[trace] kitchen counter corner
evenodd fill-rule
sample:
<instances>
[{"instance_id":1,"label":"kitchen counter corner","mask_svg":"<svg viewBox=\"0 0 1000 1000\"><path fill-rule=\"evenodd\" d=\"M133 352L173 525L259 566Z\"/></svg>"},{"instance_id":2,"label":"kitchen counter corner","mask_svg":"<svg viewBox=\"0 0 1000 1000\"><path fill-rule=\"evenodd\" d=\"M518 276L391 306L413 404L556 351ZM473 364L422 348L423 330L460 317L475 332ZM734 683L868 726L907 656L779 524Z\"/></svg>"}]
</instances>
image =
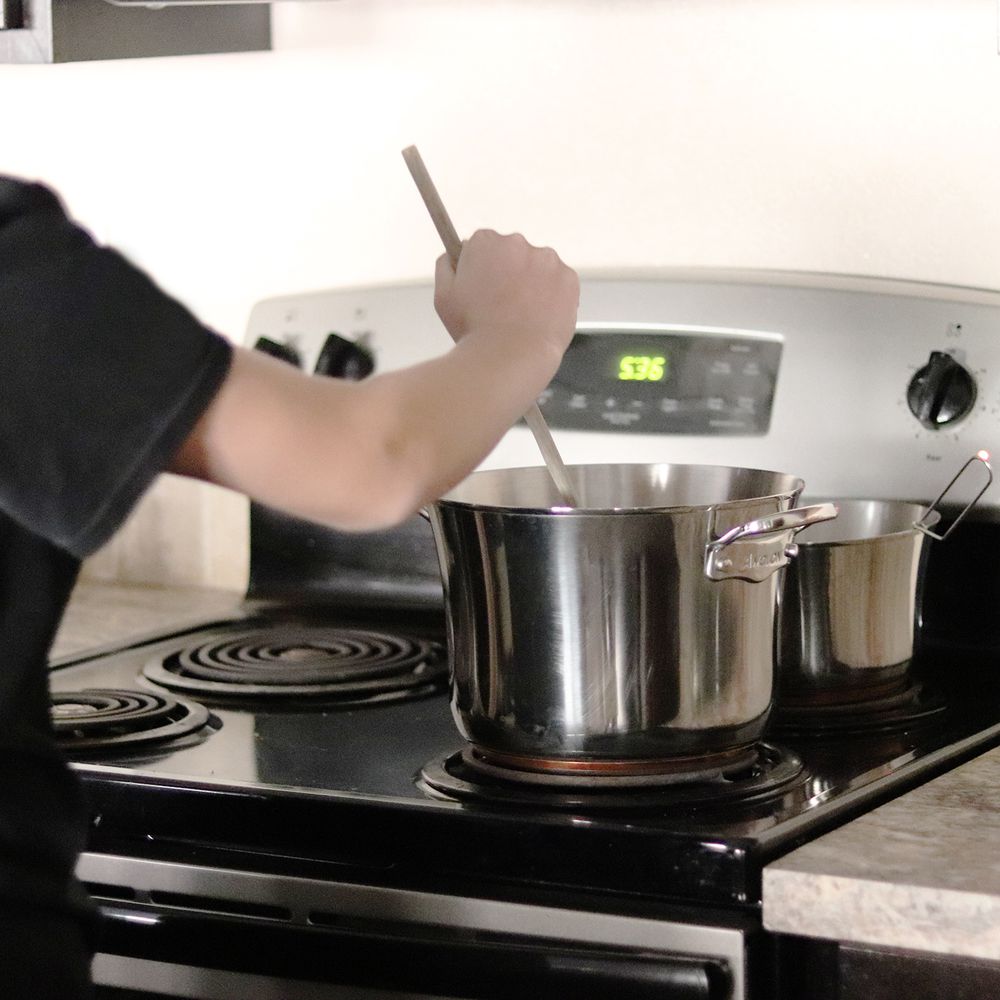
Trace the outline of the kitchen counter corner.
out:
<instances>
[{"instance_id":1,"label":"kitchen counter corner","mask_svg":"<svg viewBox=\"0 0 1000 1000\"><path fill-rule=\"evenodd\" d=\"M216 616L225 617L239 610L244 599L243 593L214 588L164 587L81 580L76 586L64 615L51 652L53 660L79 655L112 643L118 643L203 622Z\"/></svg>"},{"instance_id":2,"label":"kitchen counter corner","mask_svg":"<svg viewBox=\"0 0 1000 1000\"><path fill-rule=\"evenodd\" d=\"M1000 960L1000 811L996 807L996 793L1000 785L1000 749L994 749L787 855L765 869L763 880L763 917L765 926L772 931L858 944L923 951L943 955Z\"/></svg>"}]
</instances>

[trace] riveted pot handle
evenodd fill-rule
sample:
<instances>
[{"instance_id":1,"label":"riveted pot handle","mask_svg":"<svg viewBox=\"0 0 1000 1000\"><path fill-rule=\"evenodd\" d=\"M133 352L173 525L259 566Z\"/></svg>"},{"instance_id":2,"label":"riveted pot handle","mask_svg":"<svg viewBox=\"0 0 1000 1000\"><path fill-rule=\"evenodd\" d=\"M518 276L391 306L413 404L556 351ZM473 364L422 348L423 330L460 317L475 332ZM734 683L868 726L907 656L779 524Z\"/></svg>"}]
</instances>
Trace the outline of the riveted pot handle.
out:
<instances>
[{"instance_id":1,"label":"riveted pot handle","mask_svg":"<svg viewBox=\"0 0 1000 1000\"><path fill-rule=\"evenodd\" d=\"M839 511L834 503L823 503L784 511L734 527L706 546L705 575L711 580L741 579L753 582L761 582L786 564L797 554L798 548L793 542L795 534L808 526L835 518Z\"/></svg>"}]
</instances>

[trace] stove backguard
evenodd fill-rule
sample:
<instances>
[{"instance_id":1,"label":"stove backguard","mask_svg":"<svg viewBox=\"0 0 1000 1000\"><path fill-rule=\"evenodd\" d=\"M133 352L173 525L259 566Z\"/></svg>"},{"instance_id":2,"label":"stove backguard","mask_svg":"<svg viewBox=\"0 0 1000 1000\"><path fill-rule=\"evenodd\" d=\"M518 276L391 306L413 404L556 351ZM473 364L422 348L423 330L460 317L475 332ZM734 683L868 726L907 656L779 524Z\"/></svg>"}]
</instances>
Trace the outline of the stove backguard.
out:
<instances>
[{"instance_id":1,"label":"stove backguard","mask_svg":"<svg viewBox=\"0 0 1000 1000\"><path fill-rule=\"evenodd\" d=\"M824 275L699 270L582 275L578 338L541 403L566 463L665 462L726 465L775 470L803 477L810 497L898 499L929 503L971 454L1000 445L1000 292ZM339 606L434 608L441 604L440 578L429 525L416 516L396 530L359 535L328 531L257 506L251 510L251 597L320 601ZM417 283L332 290L276 297L254 306L245 340L311 372L357 378L418 362L446 351L450 340L433 311L432 286ZM484 468L542 464L530 432L522 424L512 429L483 464ZM981 499L973 514L979 521L1000 521L1000 491L995 487ZM971 497L979 483L967 481L949 498L956 507ZM998 573L986 589L1000 589Z\"/></svg>"}]
</instances>

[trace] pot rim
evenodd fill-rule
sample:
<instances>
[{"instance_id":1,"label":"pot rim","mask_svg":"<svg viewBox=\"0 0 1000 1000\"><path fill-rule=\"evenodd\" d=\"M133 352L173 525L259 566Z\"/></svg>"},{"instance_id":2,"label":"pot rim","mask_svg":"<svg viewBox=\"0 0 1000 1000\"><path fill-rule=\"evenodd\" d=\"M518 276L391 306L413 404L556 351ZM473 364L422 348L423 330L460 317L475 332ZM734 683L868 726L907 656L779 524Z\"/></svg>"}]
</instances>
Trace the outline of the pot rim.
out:
<instances>
[{"instance_id":1,"label":"pot rim","mask_svg":"<svg viewBox=\"0 0 1000 1000\"><path fill-rule=\"evenodd\" d=\"M437 507L499 513L514 517L548 515L564 518L577 518L613 515L617 517L656 514L708 513L717 510L728 510L746 503L773 500L794 504L805 487L804 479L794 474L740 466L708 465L696 463L636 462L632 463L582 463L566 466L567 470L607 467L622 468L653 468L659 466L729 472L785 478L792 482L788 490L722 500L705 504L663 505L616 507L567 507L557 504L550 506L517 506L457 499L447 494L430 504L429 508ZM543 465L476 470L452 489L457 490L465 483L479 475L513 473L527 471L537 475L537 469L544 469Z\"/></svg>"},{"instance_id":2,"label":"pot rim","mask_svg":"<svg viewBox=\"0 0 1000 1000\"><path fill-rule=\"evenodd\" d=\"M807 548L811 550L853 547L887 541L893 539L911 539L915 535L923 534L914 522L909 527L891 531L883 531L877 534L838 539L820 540L810 540L807 536L798 538L797 544L800 549ZM929 511L926 504L913 501L899 500L888 500L872 498L849 498L836 501L841 510L851 504L877 504L885 506L910 507L919 512L923 512L929 527L936 525L941 519L941 514L937 511ZM817 503L822 501L810 498L810 503Z\"/></svg>"}]
</instances>

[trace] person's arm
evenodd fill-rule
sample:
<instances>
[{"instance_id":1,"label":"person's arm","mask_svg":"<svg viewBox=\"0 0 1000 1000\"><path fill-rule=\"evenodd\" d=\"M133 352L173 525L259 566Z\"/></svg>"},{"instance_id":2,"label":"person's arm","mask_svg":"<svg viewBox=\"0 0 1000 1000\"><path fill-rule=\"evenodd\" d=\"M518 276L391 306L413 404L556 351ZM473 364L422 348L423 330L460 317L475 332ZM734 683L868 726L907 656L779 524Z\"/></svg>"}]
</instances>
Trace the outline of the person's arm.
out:
<instances>
[{"instance_id":1,"label":"person's arm","mask_svg":"<svg viewBox=\"0 0 1000 1000\"><path fill-rule=\"evenodd\" d=\"M550 381L574 332L579 293L578 277L551 250L532 247L521 237L480 231L465 243L456 272L444 257L438 261L435 306L457 345L445 355L419 365L356 382L312 377L261 353L236 348L228 376L172 462L170 470L224 485L286 512L346 530L370 530L394 525L456 484L483 459Z\"/></svg>"}]
</instances>

